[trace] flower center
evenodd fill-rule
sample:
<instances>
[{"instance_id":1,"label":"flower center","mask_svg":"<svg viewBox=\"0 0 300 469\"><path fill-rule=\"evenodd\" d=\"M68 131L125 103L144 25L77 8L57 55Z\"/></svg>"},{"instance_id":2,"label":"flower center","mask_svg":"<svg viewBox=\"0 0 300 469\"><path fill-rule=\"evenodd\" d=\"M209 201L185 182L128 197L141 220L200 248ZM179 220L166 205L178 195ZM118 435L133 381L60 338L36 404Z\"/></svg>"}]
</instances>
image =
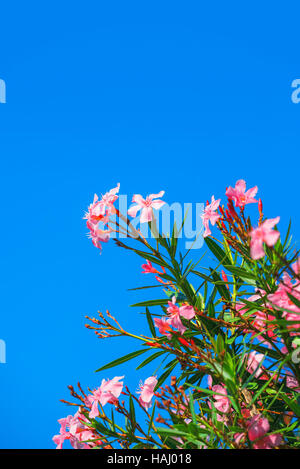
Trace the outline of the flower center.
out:
<instances>
[{"instance_id":1,"label":"flower center","mask_svg":"<svg viewBox=\"0 0 300 469\"><path fill-rule=\"evenodd\" d=\"M145 205L146 207L150 207L152 203L152 200L147 197L145 201Z\"/></svg>"}]
</instances>

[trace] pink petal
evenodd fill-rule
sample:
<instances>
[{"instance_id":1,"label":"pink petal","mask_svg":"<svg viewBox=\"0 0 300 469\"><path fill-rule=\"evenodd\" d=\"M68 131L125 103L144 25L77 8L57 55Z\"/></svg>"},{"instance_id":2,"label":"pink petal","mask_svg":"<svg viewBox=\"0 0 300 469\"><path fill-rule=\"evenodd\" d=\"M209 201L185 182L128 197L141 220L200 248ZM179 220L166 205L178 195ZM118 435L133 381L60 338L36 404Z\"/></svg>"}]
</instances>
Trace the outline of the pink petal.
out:
<instances>
[{"instance_id":1,"label":"pink petal","mask_svg":"<svg viewBox=\"0 0 300 469\"><path fill-rule=\"evenodd\" d=\"M245 195L248 197L246 198L254 198L258 191L258 187L256 186L252 188L247 191Z\"/></svg>"},{"instance_id":2,"label":"pink petal","mask_svg":"<svg viewBox=\"0 0 300 469\"><path fill-rule=\"evenodd\" d=\"M170 318L170 323L174 328L178 330L181 335L186 331L186 328L182 323L180 319L180 316L172 316L174 317Z\"/></svg>"},{"instance_id":3,"label":"pink petal","mask_svg":"<svg viewBox=\"0 0 300 469\"><path fill-rule=\"evenodd\" d=\"M212 225L216 225L214 224L219 220L220 216L220 214L216 213L212 214L210 217L210 221Z\"/></svg>"},{"instance_id":4,"label":"pink petal","mask_svg":"<svg viewBox=\"0 0 300 469\"><path fill-rule=\"evenodd\" d=\"M65 439L65 436L63 435L55 435L52 439L55 444L57 445L56 448L57 449L62 449L62 446Z\"/></svg>"},{"instance_id":5,"label":"pink petal","mask_svg":"<svg viewBox=\"0 0 300 469\"><path fill-rule=\"evenodd\" d=\"M110 190L109 193L110 195L114 195L118 193L119 192L120 184L119 182L116 187Z\"/></svg>"},{"instance_id":6,"label":"pink petal","mask_svg":"<svg viewBox=\"0 0 300 469\"><path fill-rule=\"evenodd\" d=\"M141 206L137 205L134 206L130 208L129 209L127 213L134 218L136 217L138 211L141 210Z\"/></svg>"},{"instance_id":7,"label":"pink petal","mask_svg":"<svg viewBox=\"0 0 300 469\"><path fill-rule=\"evenodd\" d=\"M153 213L153 211L151 207L144 207L142 210L140 219L140 223L143 223L152 221Z\"/></svg>"},{"instance_id":8,"label":"pink petal","mask_svg":"<svg viewBox=\"0 0 300 469\"><path fill-rule=\"evenodd\" d=\"M235 191L231 186L226 190L225 194L229 199L233 199L235 196Z\"/></svg>"},{"instance_id":9,"label":"pink petal","mask_svg":"<svg viewBox=\"0 0 300 469\"><path fill-rule=\"evenodd\" d=\"M263 244L262 240L252 240L251 243L250 247L251 255L252 259L256 260L261 258L265 256L265 252L263 248Z\"/></svg>"},{"instance_id":10,"label":"pink petal","mask_svg":"<svg viewBox=\"0 0 300 469\"><path fill-rule=\"evenodd\" d=\"M250 441L253 441L259 438L261 438L269 431L270 427L269 423L267 419L258 415L254 415L256 416L252 417L248 424L249 425L248 430L248 434Z\"/></svg>"},{"instance_id":11,"label":"pink petal","mask_svg":"<svg viewBox=\"0 0 300 469\"><path fill-rule=\"evenodd\" d=\"M279 446L282 442L283 440L281 435L279 434L272 434L267 436L268 439L270 444L270 446Z\"/></svg>"},{"instance_id":12,"label":"pink petal","mask_svg":"<svg viewBox=\"0 0 300 469\"><path fill-rule=\"evenodd\" d=\"M280 233L277 231L271 231L265 235L264 240L266 244L270 247L270 246L274 246L278 240L280 236Z\"/></svg>"},{"instance_id":13,"label":"pink petal","mask_svg":"<svg viewBox=\"0 0 300 469\"><path fill-rule=\"evenodd\" d=\"M93 402L91 411L89 412L89 416L90 418L94 418L98 416L99 414L98 403L95 399L94 402Z\"/></svg>"},{"instance_id":14,"label":"pink petal","mask_svg":"<svg viewBox=\"0 0 300 469\"><path fill-rule=\"evenodd\" d=\"M236 183L235 187L236 191L238 191L240 193L245 193L246 187L246 182L243 180L238 180Z\"/></svg>"},{"instance_id":15,"label":"pink petal","mask_svg":"<svg viewBox=\"0 0 300 469\"><path fill-rule=\"evenodd\" d=\"M213 197L212 195L211 202L210 206L211 210L217 210L217 208L218 208L221 201L221 199L219 199L215 200L214 197L214 195Z\"/></svg>"},{"instance_id":16,"label":"pink petal","mask_svg":"<svg viewBox=\"0 0 300 469\"><path fill-rule=\"evenodd\" d=\"M155 376L150 376L152 377L149 377L145 380L144 384L150 386L155 387L158 381Z\"/></svg>"},{"instance_id":17,"label":"pink petal","mask_svg":"<svg viewBox=\"0 0 300 469\"><path fill-rule=\"evenodd\" d=\"M204 238L210 235L211 235L211 231L209 227L209 223L207 219L204 219L204 224L205 230L203 234L203 236Z\"/></svg>"},{"instance_id":18,"label":"pink petal","mask_svg":"<svg viewBox=\"0 0 300 469\"><path fill-rule=\"evenodd\" d=\"M164 201L158 200L157 201L153 201L151 205L153 208L159 210L165 203Z\"/></svg>"},{"instance_id":19,"label":"pink petal","mask_svg":"<svg viewBox=\"0 0 300 469\"><path fill-rule=\"evenodd\" d=\"M151 388L149 388L146 386L144 386L144 387L141 394L141 398L144 402L149 403L151 400L153 396L153 392Z\"/></svg>"},{"instance_id":20,"label":"pink petal","mask_svg":"<svg viewBox=\"0 0 300 469\"><path fill-rule=\"evenodd\" d=\"M195 312L193 307L189 305L185 305L179 308L180 316L184 317L184 318L189 320L193 318L195 316Z\"/></svg>"},{"instance_id":21,"label":"pink petal","mask_svg":"<svg viewBox=\"0 0 300 469\"><path fill-rule=\"evenodd\" d=\"M265 220L261 226L262 226L264 230L270 230L274 228L279 222L280 221L280 217L278 215L278 217L271 219Z\"/></svg>"},{"instance_id":22,"label":"pink petal","mask_svg":"<svg viewBox=\"0 0 300 469\"><path fill-rule=\"evenodd\" d=\"M135 194L132 199L132 202L139 204L137 205L142 205L145 201L143 197L139 194Z\"/></svg>"},{"instance_id":23,"label":"pink petal","mask_svg":"<svg viewBox=\"0 0 300 469\"><path fill-rule=\"evenodd\" d=\"M163 196L165 193L165 191L161 191L157 194L151 194L147 197L151 200L158 198L163 197Z\"/></svg>"}]
</instances>

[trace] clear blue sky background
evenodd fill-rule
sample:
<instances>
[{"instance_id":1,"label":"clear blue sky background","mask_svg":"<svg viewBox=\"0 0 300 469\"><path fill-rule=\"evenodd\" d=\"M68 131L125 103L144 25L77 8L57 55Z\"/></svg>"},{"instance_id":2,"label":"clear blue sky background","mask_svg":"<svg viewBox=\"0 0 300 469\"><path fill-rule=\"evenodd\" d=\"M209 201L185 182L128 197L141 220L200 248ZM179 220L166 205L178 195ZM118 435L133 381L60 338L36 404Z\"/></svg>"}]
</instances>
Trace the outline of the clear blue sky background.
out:
<instances>
[{"instance_id":1,"label":"clear blue sky background","mask_svg":"<svg viewBox=\"0 0 300 469\"><path fill-rule=\"evenodd\" d=\"M102 378L121 374L122 369L108 371L100 376L93 371L104 363L134 349L136 344L126 340L101 342L84 327L84 314L94 315L98 309L109 308L127 327L143 329L142 321L129 305L142 297L126 290L146 281L140 273L140 261L112 245L106 245L102 257L87 239L82 216L94 193L103 193L120 181L122 193L153 193L165 188L168 202L203 202L212 194L223 196L226 185L233 185L238 178L246 178L249 187L258 184L268 217L281 215L280 227L283 231L292 215L295 238L299 238L299 150L300 106L291 102L291 82L300 76L299 49L299 7L295 1L280 5L273 2L184 2L75 2L48 2L6 2L1 6L0 53L0 77L7 83L7 104L0 104L1 210L1 305L0 336L7 344L7 365L0 364L0 447L5 448L52 448L51 438L58 430L57 419L70 412L58 399L69 397L66 384L98 385ZM133 366L124 366L126 381L134 391L140 378L145 379L150 371L136 372Z\"/></svg>"}]
</instances>

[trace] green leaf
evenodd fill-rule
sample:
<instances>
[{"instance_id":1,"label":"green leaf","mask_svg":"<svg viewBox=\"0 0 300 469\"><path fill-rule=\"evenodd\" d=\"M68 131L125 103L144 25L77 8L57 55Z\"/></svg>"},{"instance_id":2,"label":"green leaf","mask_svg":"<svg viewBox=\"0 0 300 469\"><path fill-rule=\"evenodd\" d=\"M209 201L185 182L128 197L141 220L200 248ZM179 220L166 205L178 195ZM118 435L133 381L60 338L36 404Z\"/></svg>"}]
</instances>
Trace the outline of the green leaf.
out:
<instances>
[{"instance_id":1,"label":"green leaf","mask_svg":"<svg viewBox=\"0 0 300 469\"><path fill-rule=\"evenodd\" d=\"M217 338L216 345L217 351L220 356L224 351L225 348L223 339L220 333Z\"/></svg>"},{"instance_id":2,"label":"green leaf","mask_svg":"<svg viewBox=\"0 0 300 469\"><path fill-rule=\"evenodd\" d=\"M249 272L248 270L238 267L233 267L228 265L224 265L225 268L234 275L238 277L242 280L247 284L256 285L256 276L253 272Z\"/></svg>"},{"instance_id":3,"label":"green leaf","mask_svg":"<svg viewBox=\"0 0 300 469\"><path fill-rule=\"evenodd\" d=\"M153 337L156 337L156 332L153 320L149 310L147 306L146 308L146 315L149 327L150 330Z\"/></svg>"},{"instance_id":4,"label":"green leaf","mask_svg":"<svg viewBox=\"0 0 300 469\"><path fill-rule=\"evenodd\" d=\"M155 387L155 391L161 386L171 373L173 371L177 364L177 359L175 364L174 362L163 374L162 374L158 380L157 385Z\"/></svg>"},{"instance_id":5,"label":"green leaf","mask_svg":"<svg viewBox=\"0 0 300 469\"><path fill-rule=\"evenodd\" d=\"M148 435L149 437L152 427L155 414L156 406L156 401L154 401L154 403L150 419L148 429Z\"/></svg>"},{"instance_id":6,"label":"green leaf","mask_svg":"<svg viewBox=\"0 0 300 469\"><path fill-rule=\"evenodd\" d=\"M223 266L233 265L231 261L225 252L215 241L208 237L207 238L206 236L205 241L208 247L215 256Z\"/></svg>"},{"instance_id":7,"label":"green leaf","mask_svg":"<svg viewBox=\"0 0 300 469\"><path fill-rule=\"evenodd\" d=\"M134 429L136 422L136 417L134 404L131 394L129 397L129 401L130 413L131 421L133 429Z\"/></svg>"},{"instance_id":8,"label":"green leaf","mask_svg":"<svg viewBox=\"0 0 300 469\"><path fill-rule=\"evenodd\" d=\"M191 412L192 420L194 424L197 424L197 420L195 412L195 406L192 392L190 392L189 395L189 407Z\"/></svg>"},{"instance_id":9,"label":"green leaf","mask_svg":"<svg viewBox=\"0 0 300 469\"><path fill-rule=\"evenodd\" d=\"M300 407L296 402L295 400L292 400L287 397L283 392L281 395L282 398L295 414L299 417L300 417Z\"/></svg>"},{"instance_id":10,"label":"green leaf","mask_svg":"<svg viewBox=\"0 0 300 469\"><path fill-rule=\"evenodd\" d=\"M212 280L212 278L198 271L194 270L193 270L190 272L200 277L205 280L209 283L213 283Z\"/></svg>"},{"instance_id":11,"label":"green leaf","mask_svg":"<svg viewBox=\"0 0 300 469\"><path fill-rule=\"evenodd\" d=\"M172 236L171 241L171 257L174 258L175 258L177 248L178 238L178 234L176 222L174 221Z\"/></svg>"},{"instance_id":12,"label":"green leaf","mask_svg":"<svg viewBox=\"0 0 300 469\"><path fill-rule=\"evenodd\" d=\"M211 269L210 269L212 277L214 281L216 287L221 297L222 297L229 301L231 300L230 292L229 291L225 285L225 282L223 282L222 283L221 278L217 272L215 272Z\"/></svg>"},{"instance_id":13,"label":"green leaf","mask_svg":"<svg viewBox=\"0 0 300 469\"><path fill-rule=\"evenodd\" d=\"M144 353L150 349L143 349L128 354L111 362L96 370L96 372L102 371L119 365L120 364L124 363Z\"/></svg>"},{"instance_id":14,"label":"green leaf","mask_svg":"<svg viewBox=\"0 0 300 469\"><path fill-rule=\"evenodd\" d=\"M156 257L146 252L134 249L133 250L134 252L143 258L147 259L147 260L160 266L164 266L165 268L169 268L169 266L166 262L159 258L159 259Z\"/></svg>"},{"instance_id":15,"label":"green leaf","mask_svg":"<svg viewBox=\"0 0 300 469\"><path fill-rule=\"evenodd\" d=\"M136 369L137 370L142 368L160 356L166 353L165 351L159 351L146 358Z\"/></svg>"},{"instance_id":16,"label":"green leaf","mask_svg":"<svg viewBox=\"0 0 300 469\"><path fill-rule=\"evenodd\" d=\"M168 300L167 298L163 299L151 300L146 301L131 305L133 307L143 307L156 306L163 305L167 304Z\"/></svg>"}]
</instances>

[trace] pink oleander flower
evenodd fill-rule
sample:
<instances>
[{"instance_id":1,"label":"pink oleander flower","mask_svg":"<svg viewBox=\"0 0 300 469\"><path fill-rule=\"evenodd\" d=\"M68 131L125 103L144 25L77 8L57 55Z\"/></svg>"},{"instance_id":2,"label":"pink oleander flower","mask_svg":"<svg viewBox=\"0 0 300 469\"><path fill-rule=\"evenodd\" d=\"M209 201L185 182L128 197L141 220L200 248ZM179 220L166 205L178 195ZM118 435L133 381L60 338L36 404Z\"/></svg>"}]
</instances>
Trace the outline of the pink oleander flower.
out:
<instances>
[{"instance_id":1,"label":"pink oleander flower","mask_svg":"<svg viewBox=\"0 0 300 469\"><path fill-rule=\"evenodd\" d=\"M61 426L59 434L54 436L53 440L56 445L56 449L62 449L63 444L65 440L69 440L71 446L75 449L90 449L97 445L101 445L102 441L98 439L98 435L93 432L90 427L87 426L88 420L78 410L74 416L70 415L68 417L58 420ZM92 442L84 443L89 440L96 440Z\"/></svg>"},{"instance_id":2,"label":"pink oleander flower","mask_svg":"<svg viewBox=\"0 0 300 469\"><path fill-rule=\"evenodd\" d=\"M101 200L99 200L97 194L94 195L94 199L92 204L88 207L88 211L84 217L88 221L89 225L93 225L98 224L99 220L100 221L106 224L109 218L109 215L115 213L115 209L113 204L118 198L117 194L119 191L120 184L118 182L117 186L102 196Z\"/></svg>"},{"instance_id":3,"label":"pink oleander flower","mask_svg":"<svg viewBox=\"0 0 300 469\"><path fill-rule=\"evenodd\" d=\"M99 415L98 403L102 406L108 403L115 404L117 403L123 387L123 382L119 381L125 377L123 376L119 377L115 377L111 380L107 380L103 379L100 387L94 390L91 394L86 397L85 402L86 406L90 408L89 417L94 418Z\"/></svg>"},{"instance_id":4,"label":"pink oleander flower","mask_svg":"<svg viewBox=\"0 0 300 469\"><path fill-rule=\"evenodd\" d=\"M248 428L248 436L251 442L261 438L269 431L270 427L269 423L267 419L259 415L255 415L249 420L247 424Z\"/></svg>"},{"instance_id":5,"label":"pink oleander flower","mask_svg":"<svg viewBox=\"0 0 300 469\"><path fill-rule=\"evenodd\" d=\"M283 318L284 318L288 321L296 321L296 323L287 326L288 329L300 329L300 308L289 298L288 293L300 301L300 283L298 280L293 283L290 276L286 272L283 275L283 281L279 285L275 293L268 295L268 298L271 303L281 308L287 309L288 311L282 313ZM298 332L291 332L290 335L298 335Z\"/></svg>"},{"instance_id":6,"label":"pink oleander flower","mask_svg":"<svg viewBox=\"0 0 300 469\"><path fill-rule=\"evenodd\" d=\"M56 449L62 449L63 444L65 440L70 438L69 429L70 424L73 418L74 418L71 414L65 418L59 419L58 422L60 425L60 433L57 435L53 435L53 440L56 445Z\"/></svg>"},{"instance_id":7,"label":"pink oleander flower","mask_svg":"<svg viewBox=\"0 0 300 469\"><path fill-rule=\"evenodd\" d=\"M167 336L169 339L171 336L171 332L172 330L170 326L171 321L170 319L160 318L154 318L154 323L155 325L158 329L160 333L161 334Z\"/></svg>"},{"instance_id":8,"label":"pink oleander flower","mask_svg":"<svg viewBox=\"0 0 300 469\"><path fill-rule=\"evenodd\" d=\"M251 374L256 370L255 374L254 376L258 378L261 374L262 373L262 369L261 364L265 357L264 354L257 353L253 351L248 354L247 359L246 367L247 371Z\"/></svg>"},{"instance_id":9,"label":"pink oleander flower","mask_svg":"<svg viewBox=\"0 0 300 469\"><path fill-rule=\"evenodd\" d=\"M212 391L216 394L212 394L215 401L214 404L215 408L220 412L224 414L228 413L230 411L231 407L230 399L228 398L227 391L225 387L220 385L216 385L212 386Z\"/></svg>"},{"instance_id":10,"label":"pink oleander flower","mask_svg":"<svg viewBox=\"0 0 300 469\"><path fill-rule=\"evenodd\" d=\"M265 243L270 247L275 245L281 234L277 231L272 230L278 223L281 217L277 217L273 219L266 220L257 228L252 230L250 234L251 238L250 245L251 257L255 260L259 259L265 256L265 252L263 247L263 243Z\"/></svg>"},{"instance_id":11,"label":"pink oleander flower","mask_svg":"<svg viewBox=\"0 0 300 469\"><path fill-rule=\"evenodd\" d=\"M111 229L105 230L99 228L99 222L105 225L108 223L110 215L115 214L115 209L113 204L118 198L117 194L119 191L120 183L114 188L110 190L110 191L103 195L101 200L98 200L98 197L95 193L93 203L89 207L84 217L87 221L87 226L90 231L87 237L91 238L94 245L102 251L102 242L107 243L110 237Z\"/></svg>"},{"instance_id":12,"label":"pink oleander flower","mask_svg":"<svg viewBox=\"0 0 300 469\"><path fill-rule=\"evenodd\" d=\"M88 212L85 213L84 219L87 219L87 224L92 225L96 225L101 221L106 221L105 218L105 208L103 211L104 206L100 204L97 194L95 194L94 197L93 201L88 208Z\"/></svg>"},{"instance_id":13,"label":"pink oleander flower","mask_svg":"<svg viewBox=\"0 0 300 469\"><path fill-rule=\"evenodd\" d=\"M152 376L145 380L144 384L140 383L140 389L136 393L140 394L139 401L142 406L147 410L151 407L151 401L153 397L154 393L154 389L158 381L157 381L156 377Z\"/></svg>"},{"instance_id":14,"label":"pink oleander flower","mask_svg":"<svg viewBox=\"0 0 300 469\"><path fill-rule=\"evenodd\" d=\"M229 187L226 191L226 196L227 196L229 200L233 200L234 201L236 206L239 207L243 208L246 204L259 202L254 198L258 190L258 187L256 186L250 189L246 192L246 184L244 180L238 180L236 183L235 188Z\"/></svg>"},{"instance_id":15,"label":"pink oleander flower","mask_svg":"<svg viewBox=\"0 0 300 469\"><path fill-rule=\"evenodd\" d=\"M179 308L176 304L176 298L177 297L173 296L172 301L169 301L167 310L170 321L170 324L182 334L184 333L186 329L184 325L182 323L180 317L182 317L188 320L192 319L195 315L195 312L193 307L189 305L184 305L180 307Z\"/></svg>"},{"instance_id":16,"label":"pink oleander flower","mask_svg":"<svg viewBox=\"0 0 300 469\"><path fill-rule=\"evenodd\" d=\"M275 293L268 295L268 299L274 304L281 308L285 308L293 312L299 312L299 308L295 305L289 297L288 293L299 300L300 300L300 283L298 280L293 283L291 277L285 272L283 275L282 282L280 282L278 287Z\"/></svg>"},{"instance_id":17,"label":"pink oleander flower","mask_svg":"<svg viewBox=\"0 0 300 469\"><path fill-rule=\"evenodd\" d=\"M117 194L119 193L120 183L118 183L116 187L112 189L103 195L101 200L100 203L100 204L104 205L110 214L114 214L115 212L115 208L113 205L114 203L118 198Z\"/></svg>"},{"instance_id":18,"label":"pink oleander flower","mask_svg":"<svg viewBox=\"0 0 300 469\"><path fill-rule=\"evenodd\" d=\"M293 312L298 313L300 312L299 308L295 305L289 297L288 293L299 300L300 300L300 285L299 280L293 283L290 276L285 272L283 275L283 279L280 283L275 293L268 295L269 301L280 308L284 308ZM290 313L283 313L284 317Z\"/></svg>"},{"instance_id":19,"label":"pink oleander flower","mask_svg":"<svg viewBox=\"0 0 300 469\"><path fill-rule=\"evenodd\" d=\"M221 199L215 200L214 195L211 198L211 203L209 204L205 207L203 215L201 215L201 217L203 221L205 229L203 236L204 237L210 236L211 232L209 226L209 221L213 226L219 220L220 216L220 214L216 212L219 206Z\"/></svg>"},{"instance_id":20,"label":"pink oleander flower","mask_svg":"<svg viewBox=\"0 0 300 469\"><path fill-rule=\"evenodd\" d=\"M300 392L300 386L298 382L295 377L294 377L290 371L288 371L286 377L286 384L288 388L293 389L298 392Z\"/></svg>"},{"instance_id":21,"label":"pink oleander flower","mask_svg":"<svg viewBox=\"0 0 300 469\"><path fill-rule=\"evenodd\" d=\"M234 437L235 443L239 445L242 441L243 443L245 439L245 433L237 433L233 435L235 436Z\"/></svg>"},{"instance_id":22,"label":"pink oleander flower","mask_svg":"<svg viewBox=\"0 0 300 469\"><path fill-rule=\"evenodd\" d=\"M152 194L148 196L144 199L140 194L135 194L131 200L138 205L133 206L128 210L128 214L133 217L136 217L137 212L141 210L140 223L150 222L153 218L153 208L158 210L166 203L161 200L153 200L163 196L165 192L162 191L157 194Z\"/></svg>"},{"instance_id":23,"label":"pink oleander flower","mask_svg":"<svg viewBox=\"0 0 300 469\"><path fill-rule=\"evenodd\" d=\"M110 237L111 230L110 229L106 230L99 229L96 225L89 224L87 221L87 225L90 230L88 237L93 240L92 241L95 247L97 247L101 252L102 248L101 242L102 243L106 243L109 241Z\"/></svg>"},{"instance_id":24,"label":"pink oleander flower","mask_svg":"<svg viewBox=\"0 0 300 469\"><path fill-rule=\"evenodd\" d=\"M271 449L275 447L277 447L281 445L283 441L282 436L279 434L270 434L259 440L253 444L253 448L256 449Z\"/></svg>"},{"instance_id":25,"label":"pink oleander flower","mask_svg":"<svg viewBox=\"0 0 300 469\"><path fill-rule=\"evenodd\" d=\"M247 422L249 440L253 442L253 449L270 449L275 446L279 446L282 442L282 437L280 434L276 434L266 435L270 428L269 423L267 419L259 415L255 415Z\"/></svg>"}]
</instances>

